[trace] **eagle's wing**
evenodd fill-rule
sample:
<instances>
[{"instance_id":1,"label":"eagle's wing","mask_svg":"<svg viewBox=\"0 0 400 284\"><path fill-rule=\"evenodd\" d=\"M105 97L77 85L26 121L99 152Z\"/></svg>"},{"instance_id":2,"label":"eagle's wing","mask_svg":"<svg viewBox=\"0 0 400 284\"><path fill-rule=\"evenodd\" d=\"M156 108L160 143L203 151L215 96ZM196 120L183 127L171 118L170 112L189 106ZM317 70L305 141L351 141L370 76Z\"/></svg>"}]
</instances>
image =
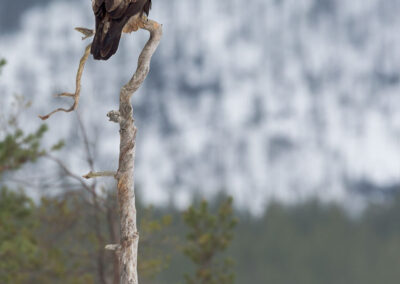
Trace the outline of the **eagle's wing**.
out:
<instances>
[{"instance_id":1,"label":"eagle's wing","mask_svg":"<svg viewBox=\"0 0 400 284\"><path fill-rule=\"evenodd\" d=\"M106 60L110 57L117 51L122 31L125 25L132 16L141 15L152 0L92 0L92 5L96 20L96 31L92 46L91 52L95 59L101 59ZM146 12L148 13L148 8Z\"/></svg>"},{"instance_id":2,"label":"eagle's wing","mask_svg":"<svg viewBox=\"0 0 400 284\"><path fill-rule=\"evenodd\" d=\"M111 12L120 7L121 6L125 6L131 2L137 2L137 0L92 0L92 4L93 10L95 14L99 11L100 7L104 4L107 11L107 12Z\"/></svg>"},{"instance_id":3,"label":"eagle's wing","mask_svg":"<svg viewBox=\"0 0 400 284\"><path fill-rule=\"evenodd\" d=\"M109 12L113 11L118 8L124 4L126 5L129 2L136 2L136 0L105 0L105 3L107 11Z\"/></svg>"}]
</instances>

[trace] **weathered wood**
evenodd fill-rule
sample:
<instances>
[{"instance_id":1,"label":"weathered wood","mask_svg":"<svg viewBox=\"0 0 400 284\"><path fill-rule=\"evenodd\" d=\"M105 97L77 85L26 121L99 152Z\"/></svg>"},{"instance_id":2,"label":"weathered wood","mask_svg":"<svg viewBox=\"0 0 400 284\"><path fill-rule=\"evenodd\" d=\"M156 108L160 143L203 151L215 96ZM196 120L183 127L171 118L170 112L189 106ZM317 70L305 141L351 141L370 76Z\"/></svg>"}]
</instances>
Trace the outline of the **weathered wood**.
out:
<instances>
[{"instance_id":1,"label":"weathered wood","mask_svg":"<svg viewBox=\"0 0 400 284\"><path fill-rule=\"evenodd\" d=\"M59 108L46 115L43 116L39 115L39 118L43 120L47 120L49 118L54 114L58 112L71 112L77 109L80 97L81 85L81 80L85 65L89 57L91 48L91 44L90 44L85 48L85 52L80 61L78 69L76 76L76 86L75 93L64 93L58 94L55 96L60 97L69 97L73 98L74 102L69 109L61 108Z\"/></svg>"},{"instance_id":2,"label":"weathered wood","mask_svg":"<svg viewBox=\"0 0 400 284\"><path fill-rule=\"evenodd\" d=\"M120 127L120 144L119 165L117 173L115 176L117 180L119 210L120 216L120 245L116 247L116 252L119 256L120 276L120 284L138 284L137 265L137 259L139 236L137 229L135 200L134 181L134 164L136 145L135 141L137 130L134 123L132 106L131 101L132 96L140 87L149 73L151 59L158 46L162 36L162 26L151 20L145 21L144 29L150 31L150 37L139 57L137 69L135 73L129 82L121 88L120 95L120 104L119 111L111 111L108 115L111 121L119 123Z\"/></svg>"},{"instance_id":3,"label":"weathered wood","mask_svg":"<svg viewBox=\"0 0 400 284\"><path fill-rule=\"evenodd\" d=\"M110 111L108 114L109 120L120 124L120 143L119 166L117 172L94 172L93 170L83 177L88 179L107 176L114 176L117 180L118 199L120 218L120 244L112 244L105 247L106 250L113 250L118 257L119 263L119 267L120 284L138 284L137 265L137 259L139 235L137 230L134 183L135 138L137 130L134 124L133 114L133 110L131 102L132 95L138 90L146 78L149 72L151 59L159 44L162 36L162 26L156 22L151 20L144 20L141 27L150 32L150 37L139 57L136 71L128 83L121 88L120 95L120 104L119 111ZM57 96L73 97L75 103L68 109L60 108L45 116L39 116L43 120L47 119L53 114L60 111L70 112L76 109L79 101L81 85L81 79L85 64L90 54L91 45L88 45L80 62L76 78L76 88L75 93L62 93ZM89 187L77 176L73 174L65 167L59 159L51 158L55 161L64 169L66 173L80 181L84 188L93 193ZM83 33L88 37L94 35L92 30L81 28L76 29ZM117 260L113 267L118 266ZM95 195L96 200L99 197Z\"/></svg>"}]
</instances>

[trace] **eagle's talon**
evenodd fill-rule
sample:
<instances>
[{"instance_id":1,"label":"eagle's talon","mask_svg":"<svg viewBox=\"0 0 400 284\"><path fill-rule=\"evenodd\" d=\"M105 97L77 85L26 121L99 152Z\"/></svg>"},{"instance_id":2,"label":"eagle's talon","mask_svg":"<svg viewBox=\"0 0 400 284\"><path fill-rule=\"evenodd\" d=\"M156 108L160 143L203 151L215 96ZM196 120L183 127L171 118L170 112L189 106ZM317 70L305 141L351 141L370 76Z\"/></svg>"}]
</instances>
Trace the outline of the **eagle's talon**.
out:
<instances>
[{"instance_id":1,"label":"eagle's talon","mask_svg":"<svg viewBox=\"0 0 400 284\"><path fill-rule=\"evenodd\" d=\"M146 24L148 23L148 18L144 13L139 20L137 22L138 27L142 29L144 29Z\"/></svg>"}]
</instances>

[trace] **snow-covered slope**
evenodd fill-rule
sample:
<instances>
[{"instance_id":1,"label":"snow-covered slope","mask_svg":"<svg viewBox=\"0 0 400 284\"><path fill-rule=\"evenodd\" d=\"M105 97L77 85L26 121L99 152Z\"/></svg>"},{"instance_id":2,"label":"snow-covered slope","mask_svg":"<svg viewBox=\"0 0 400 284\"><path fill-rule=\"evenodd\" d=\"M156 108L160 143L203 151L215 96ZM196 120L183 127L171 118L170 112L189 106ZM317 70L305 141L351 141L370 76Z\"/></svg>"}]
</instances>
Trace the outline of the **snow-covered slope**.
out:
<instances>
[{"instance_id":1,"label":"snow-covered slope","mask_svg":"<svg viewBox=\"0 0 400 284\"><path fill-rule=\"evenodd\" d=\"M185 203L191 190L201 190L211 194L223 189L235 195L238 202L257 211L262 209L270 198L293 202L312 196L353 204L365 192L360 185L368 184L372 194L400 183L400 35L399 0L359 0L345 1L323 0L254 0L250 1L228 0L170 0L155 1L151 16L164 24L165 36L152 64L152 71L145 85L134 97L136 119L139 126L137 180L148 199L156 203L168 200L171 191L178 202ZM59 91L72 90L76 68L85 45L72 27L79 26L93 26L90 1L67 1L29 10L24 16L20 31L0 37L0 56L6 57L9 63L0 81L0 93L23 93L34 101L34 113L50 111L51 94ZM135 68L137 55L147 36L142 32L124 37L117 55L107 62L90 61L84 75L80 112L93 128L101 129L97 138L103 162L116 165L117 138L115 125L106 124L104 116L108 110L116 107L118 90ZM50 121L52 136L63 137L75 126L67 115L59 114ZM28 120L32 127L39 122Z\"/></svg>"}]
</instances>

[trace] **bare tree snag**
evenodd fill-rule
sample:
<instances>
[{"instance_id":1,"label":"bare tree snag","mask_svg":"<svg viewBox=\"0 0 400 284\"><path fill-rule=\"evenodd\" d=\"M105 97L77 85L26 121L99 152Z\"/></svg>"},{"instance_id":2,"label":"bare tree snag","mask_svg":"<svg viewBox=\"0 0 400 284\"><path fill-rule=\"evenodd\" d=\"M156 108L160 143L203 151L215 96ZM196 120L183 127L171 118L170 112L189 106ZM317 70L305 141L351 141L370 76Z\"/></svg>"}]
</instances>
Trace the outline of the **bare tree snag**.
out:
<instances>
[{"instance_id":1,"label":"bare tree snag","mask_svg":"<svg viewBox=\"0 0 400 284\"><path fill-rule=\"evenodd\" d=\"M90 44L85 48L85 52L80 61L76 77L76 88L75 93L65 93L57 94L56 97L70 97L74 99L74 102L69 109L59 108L46 115L42 116L38 117L43 120L47 120L49 118L54 114L61 111L64 112L70 112L74 111L77 107L79 102L80 96L81 84L81 80L85 64L89 57L91 48L91 44ZM76 28L79 29L83 29L81 28ZM81 32L83 31L77 30Z\"/></svg>"},{"instance_id":2,"label":"bare tree snag","mask_svg":"<svg viewBox=\"0 0 400 284\"><path fill-rule=\"evenodd\" d=\"M115 177L117 181L119 210L120 214L120 245L109 245L105 248L115 250L119 257L120 269L120 284L138 284L137 265L137 259L139 235L137 231L134 183L134 175L135 141L137 130L134 124L133 111L131 100L132 96L140 87L149 73L151 59L158 46L162 36L162 26L155 21L149 20L145 22L143 29L150 31L150 37L139 57L137 69L133 76L128 83L121 88L120 95L120 102L119 111L111 111L108 115L111 121L119 123L120 127L120 144L119 165L117 173Z\"/></svg>"},{"instance_id":3,"label":"bare tree snag","mask_svg":"<svg viewBox=\"0 0 400 284\"><path fill-rule=\"evenodd\" d=\"M84 178L89 179L99 177L106 177L113 176L117 181L118 200L120 217L120 244L115 244L107 245L104 249L114 251L119 261L119 284L138 284L137 261L139 235L137 229L134 183L134 169L136 128L133 117L133 108L131 102L132 95L141 87L149 72L151 59L159 44L162 36L162 25L152 20L145 19L139 27L150 32L150 37L139 56L137 68L134 74L128 83L123 86L120 91L120 105L118 111L110 111L107 115L110 121L117 122L120 126L120 142L119 165L117 172L108 171L102 172L93 172L93 161L89 157L89 163L92 169ZM76 77L76 90L74 94L68 93L59 94L58 96L72 97L74 101L73 105L68 109L59 108L44 116L39 116L42 120L46 120L56 112L70 112L76 109L79 101L81 84L81 79L85 64L90 54L91 44L86 47L84 55L81 59ZM73 174L65 167L59 159L49 157L55 161L71 176L80 181L84 188L91 190L79 176ZM75 28L84 35L83 40L93 35L93 31L85 28Z\"/></svg>"}]
</instances>

